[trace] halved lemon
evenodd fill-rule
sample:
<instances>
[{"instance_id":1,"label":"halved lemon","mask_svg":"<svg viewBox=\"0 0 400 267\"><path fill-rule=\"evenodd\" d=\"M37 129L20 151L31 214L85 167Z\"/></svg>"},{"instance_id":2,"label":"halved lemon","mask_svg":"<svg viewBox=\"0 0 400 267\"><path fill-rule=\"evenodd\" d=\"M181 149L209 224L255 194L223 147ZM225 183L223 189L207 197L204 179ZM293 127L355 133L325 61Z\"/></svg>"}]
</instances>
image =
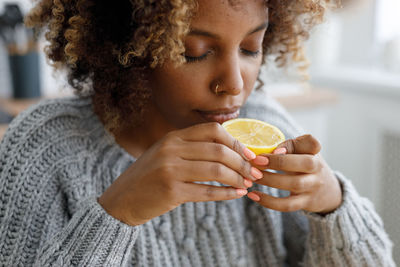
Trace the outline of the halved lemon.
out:
<instances>
[{"instance_id":1,"label":"halved lemon","mask_svg":"<svg viewBox=\"0 0 400 267\"><path fill-rule=\"evenodd\" d=\"M257 155L265 153L271 153L281 142L285 141L285 137L283 133L275 126L259 120L246 118L239 118L225 121L222 125L228 133L238 140Z\"/></svg>"}]
</instances>

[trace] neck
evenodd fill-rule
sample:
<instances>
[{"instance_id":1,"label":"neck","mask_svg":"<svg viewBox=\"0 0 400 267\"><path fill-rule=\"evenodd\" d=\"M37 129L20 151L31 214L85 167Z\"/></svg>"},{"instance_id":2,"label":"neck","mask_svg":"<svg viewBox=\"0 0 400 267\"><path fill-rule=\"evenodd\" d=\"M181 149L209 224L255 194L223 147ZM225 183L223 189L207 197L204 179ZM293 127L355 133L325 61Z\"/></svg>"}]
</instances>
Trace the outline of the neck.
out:
<instances>
[{"instance_id":1,"label":"neck","mask_svg":"<svg viewBox=\"0 0 400 267\"><path fill-rule=\"evenodd\" d=\"M159 112L155 108L153 105L149 105L149 107L144 115L143 123L137 126L124 129L123 131L115 136L116 142L135 158L139 158L143 153L159 140L166 134L174 129L165 120Z\"/></svg>"}]
</instances>

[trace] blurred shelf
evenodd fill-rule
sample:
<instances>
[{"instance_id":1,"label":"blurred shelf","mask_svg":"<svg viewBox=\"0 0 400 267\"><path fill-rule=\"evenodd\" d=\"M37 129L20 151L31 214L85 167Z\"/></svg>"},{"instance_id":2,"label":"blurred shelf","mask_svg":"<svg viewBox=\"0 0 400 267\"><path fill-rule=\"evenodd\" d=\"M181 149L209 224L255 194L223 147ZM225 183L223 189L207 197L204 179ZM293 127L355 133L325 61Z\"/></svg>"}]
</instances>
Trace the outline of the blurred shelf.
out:
<instances>
[{"instance_id":1,"label":"blurred shelf","mask_svg":"<svg viewBox=\"0 0 400 267\"><path fill-rule=\"evenodd\" d=\"M324 86L328 85L338 89L347 91L350 90L355 92L364 93L384 95L388 97L400 97L400 73L393 73L377 68L339 65L336 66L321 68L312 72L311 77L311 83L317 86Z\"/></svg>"}]
</instances>

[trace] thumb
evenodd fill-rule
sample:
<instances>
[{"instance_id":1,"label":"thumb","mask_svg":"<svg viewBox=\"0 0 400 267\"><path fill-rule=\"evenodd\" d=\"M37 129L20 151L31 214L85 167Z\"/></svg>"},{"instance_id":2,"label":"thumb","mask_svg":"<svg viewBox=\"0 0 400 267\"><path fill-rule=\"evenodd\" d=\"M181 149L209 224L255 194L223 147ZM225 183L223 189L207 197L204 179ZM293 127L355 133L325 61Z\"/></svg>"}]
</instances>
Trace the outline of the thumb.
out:
<instances>
[{"instance_id":1,"label":"thumb","mask_svg":"<svg viewBox=\"0 0 400 267\"><path fill-rule=\"evenodd\" d=\"M294 139L290 139L285 141L278 145L276 149L274 150L273 154L281 154L286 148L287 154L310 154L314 155L320 152L321 148L321 146L318 140L311 135L310 134L306 134L298 137ZM274 152L276 151L277 153Z\"/></svg>"}]
</instances>

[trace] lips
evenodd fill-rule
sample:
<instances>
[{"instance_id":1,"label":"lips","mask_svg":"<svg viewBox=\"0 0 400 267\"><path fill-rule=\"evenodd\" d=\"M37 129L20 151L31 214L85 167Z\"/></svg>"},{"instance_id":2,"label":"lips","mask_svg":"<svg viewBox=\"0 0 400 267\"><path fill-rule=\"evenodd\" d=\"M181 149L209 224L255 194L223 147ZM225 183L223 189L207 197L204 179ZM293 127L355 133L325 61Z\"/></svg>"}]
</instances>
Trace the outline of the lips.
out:
<instances>
[{"instance_id":1,"label":"lips","mask_svg":"<svg viewBox=\"0 0 400 267\"><path fill-rule=\"evenodd\" d=\"M239 117L240 109L238 108L228 110L228 109L221 110L207 111L201 111L197 110L197 111L203 119L209 122L217 122L221 124L226 121Z\"/></svg>"}]
</instances>

